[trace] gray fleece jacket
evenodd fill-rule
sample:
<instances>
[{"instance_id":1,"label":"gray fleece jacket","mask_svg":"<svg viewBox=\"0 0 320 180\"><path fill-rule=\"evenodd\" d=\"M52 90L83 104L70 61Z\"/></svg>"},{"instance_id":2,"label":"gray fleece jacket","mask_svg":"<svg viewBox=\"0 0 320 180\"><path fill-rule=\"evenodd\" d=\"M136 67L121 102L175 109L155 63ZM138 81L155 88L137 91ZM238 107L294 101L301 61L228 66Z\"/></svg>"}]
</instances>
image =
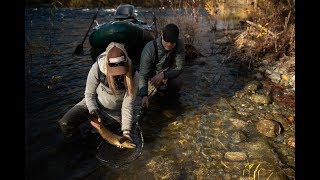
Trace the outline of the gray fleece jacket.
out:
<instances>
[{"instance_id":1,"label":"gray fleece jacket","mask_svg":"<svg viewBox=\"0 0 320 180\"><path fill-rule=\"evenodd\" d=\"M98 68L103 72L105 72L103 64L107 61L105 57L107 53L106 51L97 57L97 61L93 64L88 74L87 81L86 80L85 98L86 104L90 113L94 110L97 110L121 123L121 131L127 130L131 130L133 117L133 104L136 96L130 97L125 90L117 90L116 94L112 94L112 91L105 85L99 81ZM123 47L117 43L113 43L118 47L125 51ZM137 80L133 80L134 85L135 84ZM127 53L125 53L128 58Z\"/></svg>"}]
</instances>

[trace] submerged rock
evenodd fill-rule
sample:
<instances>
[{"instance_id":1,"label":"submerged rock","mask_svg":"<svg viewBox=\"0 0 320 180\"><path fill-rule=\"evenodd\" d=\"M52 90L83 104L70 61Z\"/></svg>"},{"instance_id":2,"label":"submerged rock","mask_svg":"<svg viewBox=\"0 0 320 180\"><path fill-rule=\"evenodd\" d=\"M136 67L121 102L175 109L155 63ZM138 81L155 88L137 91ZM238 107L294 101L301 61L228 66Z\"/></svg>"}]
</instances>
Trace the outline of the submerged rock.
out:
<instances>
[{"instance_id":1,"label":"submerged rock","mask_svg":"<svg viewBox=\"0 0 320 180\"><path fill-rule=\"evenodd\" d=\"M247 159L247 155L243 152L226 152L224 157L228 160L231 161L243 161Z\"/></svg>"},{"instance_id":2,"label":"submerged rock","mask_svg":"<svg viewBox=\"0 0 320 180\"><path fill-rule=\"evenodd\" d=\"M259 89L262 88L262 83L258 81L252 81L248 83L244 88L245 91L247 92L251 92L253 93Z\"/></svg>"},{"instance_id":3,"label":"submerged rock","mask_svg":"<svg viewBox=\"0 0 320 180\"><path fill-rule=\"evenodd\" d=\"M263 104L266 105L271 103L272 101L271 102L271 97L269 96L258 94L254 94L250 96L249 95L249 99L254 102L259 104Z\"/></svg>"},{"instance_id":4,"label":"submerged rock","mask_svg":"<svg viewBox=\"0 0 320 180\"><path fill-rule=\"evenodd\" d=\"M245 140L246 138L246 137L242 132L236 131L238 132L234 132L231 136L232 142L235 143L239 143Z\"/></svg>"},{"instance_id":5,"label":"submerged rock","mask_svg":"<svg viewBox=\"0 0 320 180\"><path fill-rule=\"evenodd\" d=\"M268 137L275 137L281 133L281 128L279 124L275 121L269 120L261 120L257 123L256 127L259 132L264 135Z\"/></svg>"}]
</instances>

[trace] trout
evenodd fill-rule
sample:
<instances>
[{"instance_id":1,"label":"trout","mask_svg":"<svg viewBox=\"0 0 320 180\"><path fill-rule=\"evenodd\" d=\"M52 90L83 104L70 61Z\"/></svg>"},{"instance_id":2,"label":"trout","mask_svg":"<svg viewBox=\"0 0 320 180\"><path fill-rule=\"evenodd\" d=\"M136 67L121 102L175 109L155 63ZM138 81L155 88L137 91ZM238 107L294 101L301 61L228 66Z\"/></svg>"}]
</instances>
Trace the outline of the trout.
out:
<instances>
[{"instance_id":1,"label":"trout","mask_svg":"<svg viewBox=\"0 0 320 180\"><path fill-rule=\"evenodd\" d=\"M126 137L117 135L113 133L107 129L106 128L101 122L99 122L97 118L93 118L95 119L92 119L91 125L95 127L98 131L102 138L107 141L111 144L120 148L135 148L136 146L132 141L127 138ZM94 124L95 123L97 124Z\"/></svg>"}]
</instances>

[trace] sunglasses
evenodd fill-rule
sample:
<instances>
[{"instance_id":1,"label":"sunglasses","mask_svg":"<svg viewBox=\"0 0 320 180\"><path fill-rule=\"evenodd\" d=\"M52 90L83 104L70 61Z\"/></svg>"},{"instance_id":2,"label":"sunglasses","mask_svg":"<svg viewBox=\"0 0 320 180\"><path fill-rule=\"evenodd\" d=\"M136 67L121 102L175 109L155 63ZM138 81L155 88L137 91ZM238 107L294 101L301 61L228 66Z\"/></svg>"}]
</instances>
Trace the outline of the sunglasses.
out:
<instances>
[{"instance_id":1,"label":"sunglasses","mask_svg":"<svg viewBox=\"0 0 320 180\"><path fill-rule=\"evenodd\" d=\"M109 63L107 64L111 67L123 66L126 66L126 62L121 62L119 63Z\"/></svg>"}]
</instances>

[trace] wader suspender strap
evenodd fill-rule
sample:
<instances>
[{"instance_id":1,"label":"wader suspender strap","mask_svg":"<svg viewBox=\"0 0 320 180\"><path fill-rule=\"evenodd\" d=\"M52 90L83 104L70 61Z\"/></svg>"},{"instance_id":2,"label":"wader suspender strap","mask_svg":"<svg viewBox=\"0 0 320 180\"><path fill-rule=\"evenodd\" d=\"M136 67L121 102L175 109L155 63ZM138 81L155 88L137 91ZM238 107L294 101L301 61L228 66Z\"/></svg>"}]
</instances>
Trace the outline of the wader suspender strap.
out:
<instances>
[{"instance_id":1,"label":"wader suspender strap","mask_svg":"<svg viewBox=\"0 0 320 180\"><path fill-rule=\"evenodd\" d=\"M171 67L173 64L173 60L176 50L176 45L169 53L169 54L162 66L162 69L164 69L168 67ZM159 62L158 51L158 47L156 41L156 39L154 39L153 42L155 50L155 58L154 69L156 69L155 64L157 64Z\"/></svg>"},{"instance_id":2,"label":"wader suspender strap","mask_svg":"<svg viewBox=\"0 0 320 180\"><path fill-rule=\"evenodd\" d=\"M154 47L155 51L155 63L153 64L157 64L159 60L158 53L158 49L156 41L156 39L154 39L153 42Z\"/></svg>"},{"instance_id":3,"label":"wader suspender strap","mask_svg":"<svg viewBox=\"0 0 320 180\"><path fill-rule=\"evenodd\" d=\"M153 43L155 51L154 56L155 56L155 60L153 64L152 62L152 66L151 69L148 74L149 77L153 77L156 73L156 65L159 61L158 52L158 47L156 42L156 38L155 40L154 38Z\"/></svg>"}]
</instances>

